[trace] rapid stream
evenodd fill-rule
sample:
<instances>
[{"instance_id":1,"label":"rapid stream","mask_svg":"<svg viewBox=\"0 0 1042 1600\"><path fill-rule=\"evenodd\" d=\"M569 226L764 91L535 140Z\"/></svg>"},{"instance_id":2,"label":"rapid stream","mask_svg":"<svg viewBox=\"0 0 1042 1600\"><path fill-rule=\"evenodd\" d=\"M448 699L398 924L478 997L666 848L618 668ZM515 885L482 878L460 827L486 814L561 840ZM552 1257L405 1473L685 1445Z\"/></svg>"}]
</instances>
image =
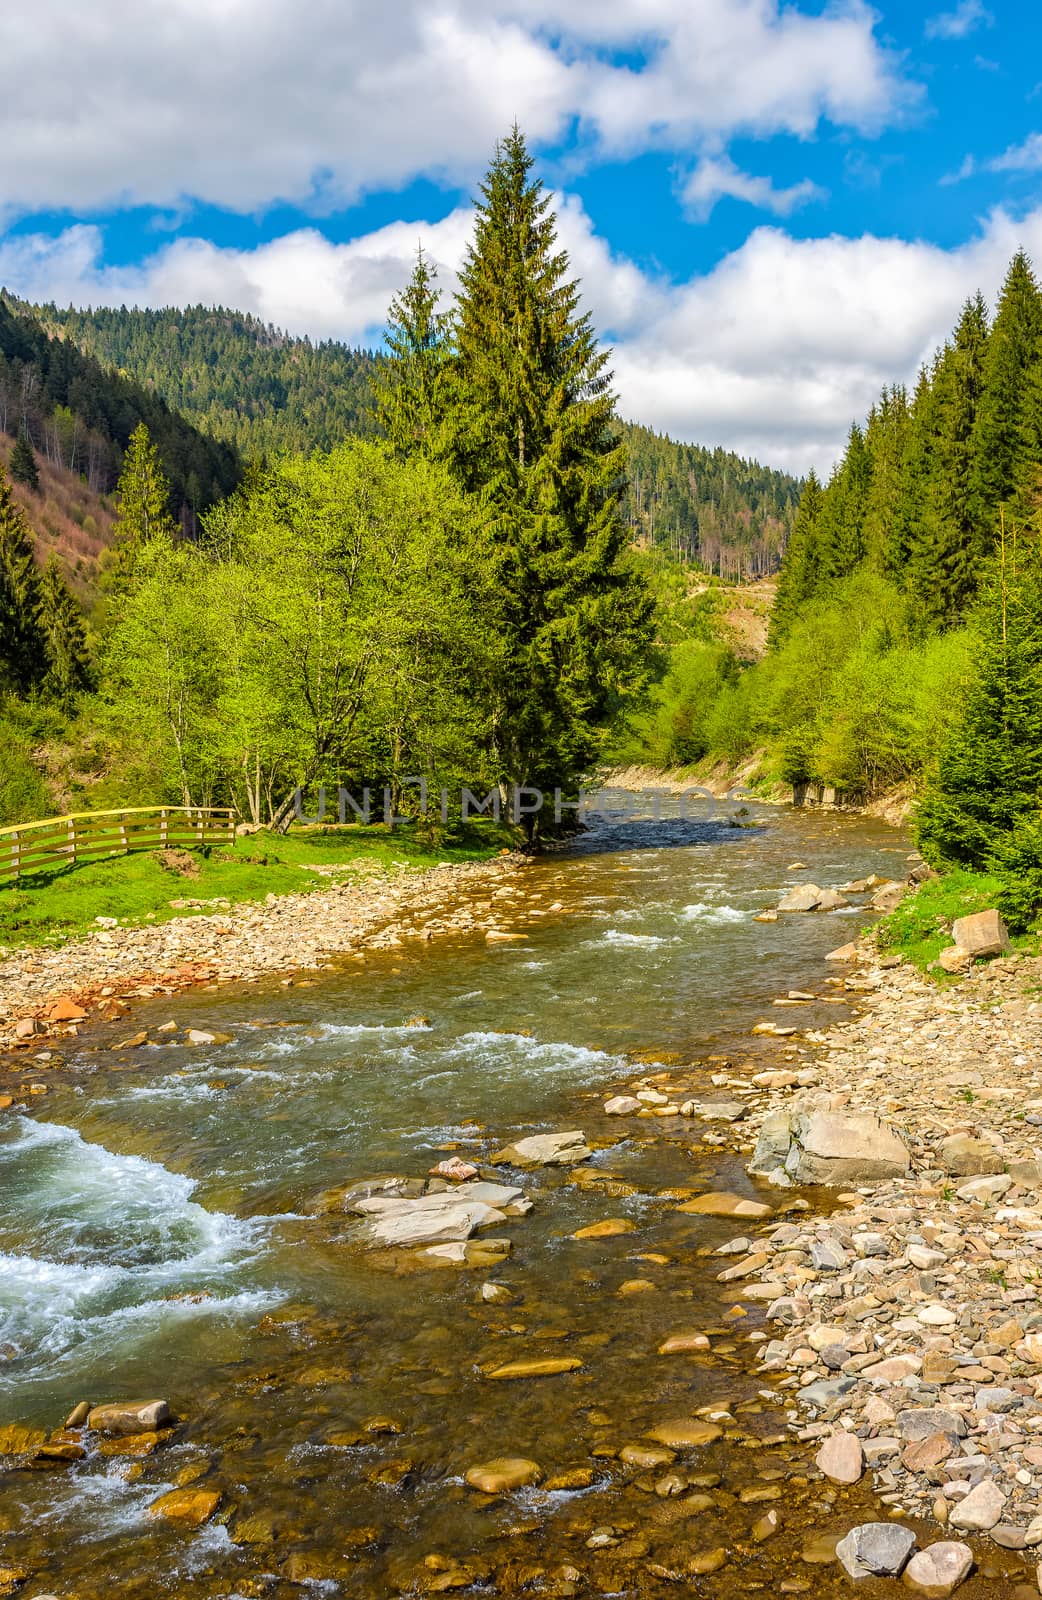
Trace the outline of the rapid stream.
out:
<instances>
[{"instance_id":1,"label":"rapid stream","mask_svg":"<svg viewBox=\"0 0 1042 1600\"><path fill-rule=\"evenodd\" d=\"M741 1492L760 1483L763 1501L818 1495L783 1434L784 1413L757 1381L748 1330L764 1324L760 1307L737 1320L709 1249L745 1230L731 1222L678 1214L675 1191L721 1187L756 1193L738 1154L714 1143L711 1123L604 1118L602 1100L636 1077L679 1064L710 1076L756 1059L751 1029L791 987L821 996L796 1018L803 1031L846 1015L824 955L867 923L863 908L754 922L796 880L837 886L868 873L902 878L908 846L899 832L873 820L752 806L741 828L705 821L610 825L520 871L511 903L526 940L489 946L481 937L406 944L288 986L273 981L141 1002L132 1019L158 1042L130 1054L110 1050L126 1022L79 1039L34 1113L0 1121L0 1422L56 1429L77 1402L165 1397L182 1423L172 1440L145 1457L93 1453L71 1467L0 1474L0 1566L30 1572L24 1595L297 1596L313 1592L370 1596L467 1589L500 1594L676 1594L670 1574L703 1551L726 1545L729 1566L697 1580L700 1593L735 1593L735 1562L760 1583L796 1559L783 1540L757 1546L748 1529L765 1505ZM535 1209L509 1226L513 1254L495 1269L404 1271L356 1249L351 1218L315 1210L324 1190L383 1172L422 1176L451 1149L477 1164L520 1133L577 1128L599 1147L582 1174L552 1168L517 1176ZM656 1422L717 1404L731 1408L721 1442L683 1462L684 1489L661 1495L616 1453ZM487 1499L462 1482L467 1467L497 1456L528 1456L566 1485ZM148 1506L176 1484L219 1489L221 1511L198 1529L149 1518ZM495 1362L564 1352L582 1359L576 1372L501 1384L484 1375ZM713 1352L664 1360L657 1345L679 1329L705 1329ZM569 1236L604 1217L628 1219L635 1231L585 1242ZM188 1026L230 1034L224 1045L187 1047ZM483 1301L486 1282L506 1286L510 1301Z\"/></svg>"}]
</instances>

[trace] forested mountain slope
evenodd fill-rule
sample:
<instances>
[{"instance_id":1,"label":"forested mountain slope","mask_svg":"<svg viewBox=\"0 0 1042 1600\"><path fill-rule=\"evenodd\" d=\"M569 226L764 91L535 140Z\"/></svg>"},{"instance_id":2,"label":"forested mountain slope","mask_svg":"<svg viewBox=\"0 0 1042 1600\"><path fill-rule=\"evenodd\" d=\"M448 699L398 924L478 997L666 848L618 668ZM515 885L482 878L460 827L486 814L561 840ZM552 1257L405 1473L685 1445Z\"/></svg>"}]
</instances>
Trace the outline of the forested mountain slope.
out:
<instances>
[{"instance_id":1,"label":"forested mountain slope","mask_svg":"<svg viewBox=\"0 0 1042 1600\"><path fill-rule=\"evenodd\" d=\"M232 443L245 456L265 456L330 447L347 436L372 434L371 382L381 356L332 341L317 343L287 335L253 317L222 308L62 310L49 304L32 309L46 329L107 366L115 367L151 390L214 437ZM624 513L639 544L654 546L733 581L754 578L778 569L801 486L796 479L725 451L675 442L635 423L623 425L629 460Z\"/></svg>"},{"instance_id":2,"label":"forested mountain slope","mask_svg":"<svg viewBox=\"0 0 1042 1600\"><path fill-rule=\"evenodd\" d=\"M242 477L239 456L233 445L214 438L173 410L164 396L82 350L72 341L49 332L28 307L0 292L0 431L13 437L24 432L37 455L84 478L92 491L105 494L115 487L125 449L135 426L144 421L158 449L171 489L172 509L187 533L194 534L198 515L232 490Z\"/></svg>"}]
</instances>

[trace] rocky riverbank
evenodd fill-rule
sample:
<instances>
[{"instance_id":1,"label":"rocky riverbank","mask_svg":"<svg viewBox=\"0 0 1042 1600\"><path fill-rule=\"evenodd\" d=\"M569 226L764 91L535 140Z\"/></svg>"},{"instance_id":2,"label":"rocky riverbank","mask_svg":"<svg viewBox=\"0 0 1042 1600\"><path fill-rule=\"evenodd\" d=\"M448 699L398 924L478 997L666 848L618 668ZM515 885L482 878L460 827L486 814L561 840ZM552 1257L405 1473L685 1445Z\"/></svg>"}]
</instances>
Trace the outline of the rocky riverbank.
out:
<instances>
[{"instance_id":1,"label":"rocky riverbank","mask_svg":"<svg viewBox=\"0 0 1042 1600\"><path fill-rule=\"evenodd\" d=\"M1021 956L1000 958L944 989L894 959L880 962L871 942L862 941L831 988L854 992L858 1013L825 1032L781 1029L778 1063L748 1076L719 1071L715 1086L733 1096L729 1137L776 1186L831 1181L843 1186L820 1191L824 1213L748 1229L722 1248L721 1281L733 1282L739 1308L766 1307L767 1327L757 1335L760 1370L789 1398L789 1426L833 1481L850 1484L869 1472L890 1516L933 1520L958 1536L977 1533L1008 1550L1031 1551L1042 1537L1042 960ZM643 1080L642 1114L675 1115L689 1080ZM623 1115L639 1113L635 1098L619 1107ZM812 997L782 997L797 1009Z\"/></svg>"},{"instance_id":2,"label":"rocky riverbank","mask_svg":"<svg viewBox=\"0 0 1042 1600\"><path fill-rule=\"evenodd\" d=\"M373 874L325 889L231 906L217 902L182 902L187 914L157 925L122 927L117 918L100 918L97 931L55 949L37 948L4 952L0 970L0 1048L39 1046L47 1037L72 1037L92 1018L118 1017L128 999L175 992L195 985L242 981L329 968L333 960L445 937L481 934L491 943L523 937L524 926L547 912L538 893L528 896L517 883L526 858L511 853L486 861Z\"/></svg>"}]
</instances>

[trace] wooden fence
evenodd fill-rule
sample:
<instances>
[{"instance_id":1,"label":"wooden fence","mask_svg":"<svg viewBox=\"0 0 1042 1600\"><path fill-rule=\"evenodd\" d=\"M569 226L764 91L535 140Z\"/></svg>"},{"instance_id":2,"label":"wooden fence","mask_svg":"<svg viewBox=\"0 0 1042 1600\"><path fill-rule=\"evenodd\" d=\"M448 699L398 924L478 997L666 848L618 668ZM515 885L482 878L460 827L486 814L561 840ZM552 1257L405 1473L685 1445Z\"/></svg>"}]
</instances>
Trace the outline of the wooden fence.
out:
<instances>
[{"instance_id":1,"label":"wooden fence","mask_svg":"<svg viewBox=\"0 0 1042 1600\"><path fill-rule=\"evenodd\" d=\"M143 807L114 811L87 812L0 828L0 885L33 870L77 863L87 859L169 847L191 848L220 842L231 843L235 837L235 812L228 808Z\"/></svg>"}]
</instances>

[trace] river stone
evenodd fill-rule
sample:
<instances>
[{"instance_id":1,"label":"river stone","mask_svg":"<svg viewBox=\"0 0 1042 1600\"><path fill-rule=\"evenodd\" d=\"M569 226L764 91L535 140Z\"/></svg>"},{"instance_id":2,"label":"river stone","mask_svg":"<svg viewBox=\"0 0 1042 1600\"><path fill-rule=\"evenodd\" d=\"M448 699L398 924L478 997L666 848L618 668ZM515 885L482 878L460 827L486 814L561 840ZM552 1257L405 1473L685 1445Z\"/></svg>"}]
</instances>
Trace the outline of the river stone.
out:
<instances>
[{"instance_id":1,"label":"river stone","mask_svg":"<svg viewBox=\"0 0 1042 1600\"><path fill-rule=\"evenodd\" d=\"M966 1544L956 1541L942 1541L916 1553L904 1571L903 1582L913 1592L930 1600L945 1600L968 1576L973 1566L973 1553Z\"/></svg>"},{"instance_id":2,"label":"river stone","mask_svg":"<svg viewBox=\"0 0 1042 1600\"><path fill-rule=\"evenodd\" d=\"M718 1217L740 1217L752 1219L760 1219L772 1215L772 1208L764 1203L723 1191L711 1191L684 1203L676 1208L680 1213Z\"/></svg>"},{"instance_id":3,"label":"river stone","mask_svg":"<svg viewBox=\"0 0 1042 1600\"><path fill-rule=\"evenodd\" d=\"M47 1436L46 1432L14 1424L8 1424L0 1428L0 1456L12 1456L33 1453L46 1443Z\"/></svg>"},{"instance_id":4,"label":"river stone","mask_svg":"<svg viewBox=\"0 0 1042 1600\"><path fill-rule=\"evenodd\" d=\"M577 1240L607 1238L636 1232L636 1225L628 1219L622 1218L608 1218L577 1230L571 1237Z\"/></svg>"},{"instance_id":5,"label":"river stone","mask_svg":"<svg viewBox=\"0 0 1042 1600\"><path fill-rule=\"evenodd\" d=\"M826 911L838 909L848 906L850 902L842 892L832 889L823 889L820 894L816 910L821 911Z\"/></svg>"},{"instance_id":6,"label":"river stone","mask_svg":"<svg viewBox=\"0 0 1042 1600\"><path fill-rule=\"evenodd\" d=\"M117 1436L137 1434L154 1431L172 1420L168 1403L164 1399L106 1404L92 1408L87 1419L87 1426L90 1430Z\"/></svg>"},{"instance_id":7,"label":"river stone","mask_svg":"<svg viewBox=\"0 0 1042 1600\"><path fill-rule=\"evenodd\" d=\"M587 1160L594 1152L585 1144L585 1135L578 1130L568 1132L528 1136L505 1147L492 1157L492 1163L496 1165L508 1164L523 1167L569 1165Z\"/></svg>"},{"instance_id":8,"label":"river stone","mask_svg":"<svg viewBox=\"0 0 1042 1600\"><path fill-rule=\"evenodd\" d=\"M859 953L856 943L849 942L826 954L825 960L833 962L847 962L855 960Z\"/></svg>"},{"instance_id":9,"label":"river stone","mask_svg":"<svg viewBox=\"0 0 1042 1600\"><path fill-rule=\"evenodd\" d=\"M936 964L943 971L951 975L961 974L967 971L971 962L971 957L967 951L954 944L943 949L937 957Z\"/></svg>"},{"instance_id":10,"label":"river stone","mask_svg":"<svg viewBox=\"0 0 1042 1600\"><path fill-rule=\"evenodd\" d=\"M993 1175L1004 1172L1004 1164L1002 1156L990 1143L965 1134L956 1134L943 1141L937 1153L937 1164L949 1175L963 1177L982 1175Z\"/></svg>"},{"instance_id":11,"label":"river stone","mask_svg":"<svg viewBox=\"0 0 1042 1600\"><path fill-rule=\"evenodd\" d=\"M618 1095L612 1097L604 1104L603 1109L606 1115L616 1116L637 1114L642 1108L642 1103L633 1096Z\"/></svg>"},{"instance_id":12,"label":"river stone","mask_svg":"<svg viewBox=\"0 0 1042 1600\"><path fill-rule=\"evenodd\" d=\"M804 1407L824 1408L848 1393L855 1387L856 1380L852 1377L846 1376L841 1378L821 1379L813 1382L798 1391L798 1399Z\"/></svg>"},{"instance_id":13,"label":"river stone","mask_svg":"<svg viewBox=\"0 0 1042 1600\"><path fill-rule=\"evenodd\" d=\"M776 907L778 912L809 912L815 910L819 905L824 891L816 884L804 884L795 886L785 894Z\"/></svg>"},{"instance_id":14,"label":"river stone","mask_svg":"<svg viewBox=\"0 0 1042 1600\"><path fill-rule=\"evenodd\" d=\"M367 1219L363 1237L370 1247L399 1247L445 1244L467 1240L474 1231L506 1220L506 1206L516 1210L528 1208L520 1188L484 1182L467 1182L421 1194L413 1198L400 1198L391 1193L364 1195L351 1203L351 1210Z\"/></svg>"},{"instance_id":15,"label":"river stone","mask_svg":"<svg viewBox=\"0 0 1042 1600\"><path fill-rule=\"evenodd\" d=\"M985 1205L991 1201L1000 1197L1011 1187L1012 1180L1006 1173L972 1178L958 1188L956 1192L959 1199L969 1202Z\"/></svg>"},{"instance_id":16,"label":"river stone","mask_svg":"<svg viewBox=\"0 0 1042 1600\"><path fill-rule=\"evenodd\" d=\"M954 1505L949 1513L949 1520L952 1526L967 1531L985 1531L995 1526L999 1521L1005 1508L1006 1496L992 1479L985 1479L974 1487L966 1497Z\"/></svg>"},{"instance_id":17,"label":"river stone","mask_svg":"<svg viewBox=\"0 0 1042 1600\"><path fill-rule=\"evenodd\" d=\"M957 1413L936 1407L925 1407L899 1411L895 1424L897 1433L903 1442L909 1443L927 1439L933 1435L940 1433L954 1439L965 1437L968 1430L965 1419Z\"/></svg>"},{"instance_id":18,"label":"river stone","mask_svg":"<svg viewBox=\"0 0 1042 1600\"><path fill-rule=\"evenodd\" d=\"M505 1380L558 1375L576 1370L583 1365L579 1357L552 1357L550 1358L522 1358L505 1364L491 1371L487 1376L492 1379Z\"/></svg>"},{"instance_id":19,"label":"river stone","mask_svg":"<svg viewBox=\"0 0 1042 1600\"><path fill-rule=\"evenodd\" d=\"M952 936L957 945L968 952L971 957L989 957L1007 953L1011 947L1008 931L999 912L994 908L958 919L953 923Z\"/></svg>"},{"instance_id":20,"label":"river stone","mask_svg":"<svg viewBox=\"0 0 1042 1600\"><path fill-rule=\"evenodd\" d=\"M861 1478L864 1468L864 1459L861 1441L852 1432L838 1431L825 1440L815 1458L816 1465L825 1476L836 1482L850 1484L857 1482Z\"/></svg>"},{"instance_id":21,"label":"river stone","mask_svg":"<svg viewBox=\"0 0 1042 1600\"><path fill-rule=\"evenodd\" d=\"M905 1177L911 1161L907 1147L890 1127L871 1114L848 1114L820 1111L782 1111L769 1116L763 1124L749 1171L754 1173L771 1172L781 1164L790 1178L799 1183L820 1184L845 1187L855 1184Z\"/></svg>"},{"instance_id":22,"label":"river stone","mask_svg":"<svg viewBox=\"0 0 1042 1600\"><path fill-rule=\"evenodd\" d=\"M693 1418L668 1421L646 1431L645 1437L672 1449L686 1449L702 1447L715 1442L722 1436L722 1429L717 1425Z\"/></svg>"},{"instance_id":23,"label":"river stone","mask_svg":"<svg viewBox=\"0 0 1042 1600\"><path fill-rule=\"evenodd\" d=\"M222 1495L220 1491L197 1488L184 1488L171 1491L161 1496L148 1507L148 1516L192 1526L200 1526L212 1517L221 1503Z\"/></svg>"},{"instance_id":24,"label":"river stone","mask_svg":"<svg viewBox=\"0 0 1042 1600\"><path fill-rule=\"evenodd\" d=\"M658 1447L631 1442L620 1449L618 1458L623 1464L636 1467L644 1471L649 1471L672 1464L676 1458L675 1450L664 1447Z\"/></svg>"},{"instance_id":25,"label":"river stone","mask_svg":"<svg viewBox=\"0 0 1042 1600\"><path fill-rule=\"evenodd\" d=\"M669 1336L658 1348L658 1355L667 1355L707 1350L711 1348L710 1339L704 1334L697 1331L687 1333L679 1333Z\"/></svg>"},{"instance_id":26,"label":"river stone","mask_svg":"<svg viewBox=\"0 0 1042 1600\"><path fill-rule=\"evenodd\" d=\"M543 1475L539 1464L527 1458L495 1458L490 1461L473 1466L466 1471L465 1480L469 1486L487 1494L499 1494L540 1482Z\"/></svg>"},{"instance_id":27,"label":"river stone","mask_svg":"<svg viewBox=\"0 0 1042 1600\"><path fill-rule=\"evenodd\" d=\"M916 1544L916 1536L914 1532L895 1523L874 1522L856 1526L836 1546L836 1554L850 1577L856 1579L872 1576L896 1576L902 1572Z\"/></svg>"}]
</instances>

